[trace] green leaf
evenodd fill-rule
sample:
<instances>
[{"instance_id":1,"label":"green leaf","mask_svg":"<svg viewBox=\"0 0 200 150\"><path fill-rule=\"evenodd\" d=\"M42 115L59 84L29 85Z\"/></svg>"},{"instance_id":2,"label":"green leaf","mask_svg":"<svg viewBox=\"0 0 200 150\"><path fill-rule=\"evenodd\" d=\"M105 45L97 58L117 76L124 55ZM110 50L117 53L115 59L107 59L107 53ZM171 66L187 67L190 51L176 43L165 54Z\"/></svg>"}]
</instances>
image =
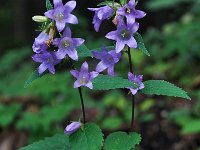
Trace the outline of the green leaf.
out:
<instances>
[{"instance_id":1,"label":"green leaf","mask_svg":"<svg viewBox=\"0 0 200 150\"><path fill-rule=\"evenodd\" d=\"M24 147L19 150L71 150L69 146L69 137L65 135L57 135L52 137L46 138L44 138L46 139L38 142L36 142L34 143L25 147Z\"/></svg>"},{"instance_id":2,"label":"green leaf","mask_svg":"<svg viewBox=\"0 0 200 150\"><path fill-rule=\"evenodd\" d=\"M24 88L26 88L34 81L42 77L44 75L39 75L37 70L36 70L33 72L32 73L29 77L27 81L25 83Z\"/></svg>"},{"instance_id":3,"label":"green leaf","mask_svg":"<svg viewBox=\"0 0 200 150\"><path fill-rule=\"evenodd\" d=\"M103 134L101 130L97 125L92 123L87 123L89 124L85 124L83 128L78 130L76 133L72 134L69 138L69 142L73 150L100 150L103 144Z\"/></svg>"},{"instance_id":4,"label":"green leaf","mask_svg":"<svg viewBox=\"0 0 200 150\"><path fill-rule=\"evenodd\" d=\"M50 1L48 0L46 0L46 9L49 10L53 9L53 7Z\"/></svg>"},{"instance_id":5,"label":"green leaf","mask_svg":"<svg viewBox=\"0 0 200 150\"><path fill-rule=\"evenodd\" d=\"M97 90L109 90L113 89L122 88L132 87L136 88L138 87L137 84L133 83L126 79L124 79L120 77L114 77L106 75L100 75L94 79L93 82L93 86L94 88L92 89Z\"/></svg>"},{"instance_id":6,"label":"green leaf","mask_svg":"<svg viewBox=\"0 0 200 150\"><path fill-rule=\"evenodd\" d=\"M136 145L140 143L141 140L141 136L139 134L135 133L130 133L130 135L127 134L127 133L119 131L120 132L117 132L110 134L107 138L105 142L105 150L130 150L134 148L135 148Z\"/></svg>"},{"instance_id":7,"label":"green leaf","mask_svg":"<svg viewBox=\"0 0 200 150\"><path fill-rule=\"evenodd\" d=\"M92 55L91 51L86 47L87 46L83 44L77 48L78 54L78 55L80 58L83 57L91 57Z\"/></svg>"},{"instance_id":8,"label":"green leaf","mask_svg":"<svg viewBox=\"0 0 200 150\"><path fill-rule=\"evenodd\" d=\"M102 2L97 5L98 6L108 6L112 7L114 5L114 1L104 1L106 2Z\"/></svg>"},{"instance_id":9,"label":"green leaf","mask_svg":"<svg viewBox=\"0 0 200 150\"><path fill-rule=\"evenodd\" d=\"M163 80L149 80L144 82L145 86L145 87L142 91L142 93L147 94L153 95L151 94L159 95L163 95L177 97L183 98L191 100L191 99L187 94L187 93L180 88L175 86L175 85L172 84Z\"/></svg>"},{"instance_id":10,"label":"green leaf","mask_svg":"<svg viewBox=\"0 0 200 150\"><path fill-rule=\"evenodd\" d=\"M134 36L135 40L136 40L138 45L138 49L142 51L142 52L148 56L150 56L150 55L145 46L142 36L141 36L137 31Z\"/></svg>"},{"instance_id":11,"label":"green leaf","mask_svg":"<svg viewBox=\"0 0 200 150\"><path fill-rule=\"evenodd\" d=\"M126 4L126 0L120 0L121 5L124 6Z\"/></svg>"}]
</instances>

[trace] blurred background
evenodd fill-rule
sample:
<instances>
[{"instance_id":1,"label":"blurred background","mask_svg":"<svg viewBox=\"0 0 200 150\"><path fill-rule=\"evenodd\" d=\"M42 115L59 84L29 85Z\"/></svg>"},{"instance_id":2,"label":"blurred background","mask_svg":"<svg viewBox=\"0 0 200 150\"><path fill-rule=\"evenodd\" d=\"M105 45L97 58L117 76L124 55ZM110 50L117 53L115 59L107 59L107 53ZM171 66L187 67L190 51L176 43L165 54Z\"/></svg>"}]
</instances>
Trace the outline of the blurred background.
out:
<instances>
[{"instance_id":1,"label":"blurred background","mask_svg":"<svg viewBox=\"0 0 200 150\"><path fill-rule=\"evenodd\" d=\"M144 80L155 79L163 79L173 83L186 90L192 98L192 101L187 101L183 99L159 96L148 96L140 94L136 95L136 131L142 135L143 140L138 150L200 150L200 71L199 67L200 55L200 0L139 0L138 9L144 10L148 14L145 18L140 20L140 28L139 33L143 36L146 46L152 57L148 57L139 51L132 51L135 74L144 74ZM46 11L45 6L45 0L1 0L0 3L0 109L0 150L16 150L23 146L55 134L62 134L65 126L72 120L78 120L81 114L80 102L77 90L72 88L74 80L69 73L69 64L65 64L57 69L56 75L47 75L36 81L29 88L25 89L24 84L32 71L39 66L31 60L32 50L31 48L34 38L40 33L35 31L39 25L31 20L32 16L37 15L42 15ZM112 132L120 130L129 131L131 115L130 98L127 90L120 90L97 92L90 91L84 88L84 97L86 105L87 121L94 121L100 125L106 135ZM103 44L112 45L111 41L107 40L104 36L110 31L114 29L114 25L110 21L105 21L102 25L99 33L95 33L92 24L93 13L87 10L88 7L95 7L101 0L89 0L87 1L77 0L77 7L74 13L79 19L79 25L72 25L73 37L81 37L87 40L86 45L91 49L100 48ZM117 73L127 79L128 65L128 59L125 54L122 61L116 67ZM90 64L90 69L93 70L98 61L91 59L87 59ZM75 65L79 68L78 64Z\"/></svg>"}]
</instances>

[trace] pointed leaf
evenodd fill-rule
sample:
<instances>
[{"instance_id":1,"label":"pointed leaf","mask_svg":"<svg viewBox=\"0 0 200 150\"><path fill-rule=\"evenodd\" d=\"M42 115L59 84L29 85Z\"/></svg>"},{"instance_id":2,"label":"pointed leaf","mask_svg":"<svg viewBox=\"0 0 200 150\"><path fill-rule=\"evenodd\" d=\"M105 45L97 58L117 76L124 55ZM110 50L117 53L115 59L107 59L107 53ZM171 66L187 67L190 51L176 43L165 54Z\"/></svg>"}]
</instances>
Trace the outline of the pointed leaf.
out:
<instances>
[{"instance_id":1,"label":"pointed leaf","mask_svg":"<svg viewBox=\"0 0 200 150\"><path fill-rule=\"evenodd\" d=\"M147 94L154 95L152 94L159 95L163 95L177 97L183 98L191 100L191 99L187 94L187 93L180 88L166 81L162 80L149 80L144 82L145 86L145 87L142 91L142 93Z\"/></svg>"},{"instance_id":2,"label":"pointed leaf","mask_svg":"<svg viewBox=\"0 0 200 150\"><path fill-rule=\"evenodd\" d=\"M126 79L124 79L120 77L114 77L106 75L100 75L94 79L93 82L93 86L94 88L92 89L97 90L109 90L113 89L122 88L132 87L136 88L138 87L137 84L135 84Z\"/></svg>"},{"instance_id":3,"label":"pointed leaf","mask_svg":"<svg viewBox=\"0 0 200 150\"><path fill-rule=\"evenodd\" d=\"M92 123L87 123L89 124L85 124L83 128L78 130L78 131L70 136L69 139L70 144L73 150L100 150L103 144L103 135L101 130L97 125Z\"/></svg>"},{"instance_id":4,"label":"pointed leaf","mask_svg":"<svg viewBox=\"0 0 200 150\"><path fill-rule=\"evenodd\" d=\"M65 135L56 135L56 136L45 138L44 140L37 142L34 143L25 147L24 147L19 150L71 150L69 146L69 137Z\"/></svg>"},{"instance_id":5,"label":"pointed leaf","mask_svg":"<svg viewBox=\"0 0 200 150\"><path fill-rule=\"evenodd\" d=\"M92 55L91 51L87 48L85 44L83 44L77 48L78 54L78 55L80 58L85 57L91 57Z\"/></svg>"},{"instance_id":6,"label":"pointed leaf","mask_svg":"<svg viewBox=\"0 0 200 150\"><path fill-rule=\"evenodd\" d=\"M108 6L112 7L114 5L114 1L104 1L106 2L102 2L97 5L98 6Z\"/></svg>"},{"instance_id":7,"label":"pointed leaf","mask_svg":"<svg viewBox=\"0 0 200 150\"><path fill-rule=\"evenodd\" d=\"M142 52L148 56L150 56L150 55L145 46L142 36L141 36L137 31L134 36L135 40L136 40L138 45L138 49L142 51Z\"/></svg>"},{"instance_id":8,"label":"pointed leaf","mask_svg":"<svg viewBox=\"0 0 200 150\"><path fill-rule=\"evenodd\" d=\"M127 134L127 133L119 131L120 132L116 132L111 134L106 138L105 145L105 150L130 150L134 148L135 148L136 145L140 143L141 139L140 135L136 133L130 133L130 135Z\"/></svg>"},{"instance_id":9,"label":"pointed leaf","mask_svg":"<svg viewBox=\"0 0 200 150\"><path fill-rule=\"evenodd\" d=\"M53 9L53 7L50 1L48 0L46 0L46 9L49 10Z\"/></svg>"}]
</instances>

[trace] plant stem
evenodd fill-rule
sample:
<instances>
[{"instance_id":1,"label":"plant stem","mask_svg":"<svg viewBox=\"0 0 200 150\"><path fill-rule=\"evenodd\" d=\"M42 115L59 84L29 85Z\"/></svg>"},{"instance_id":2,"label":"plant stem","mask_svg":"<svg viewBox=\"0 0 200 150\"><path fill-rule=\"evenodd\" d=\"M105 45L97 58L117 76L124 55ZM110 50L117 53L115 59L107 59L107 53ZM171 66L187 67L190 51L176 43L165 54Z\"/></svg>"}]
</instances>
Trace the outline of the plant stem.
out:
<instances>
[{"instance_id":1,"label":"plant stem","mask_svg":"<svg viewBox=\"0 0 200 150\"><path fill-rule=\"evenodd\" d=\"M134 131L134 122L135 108L135 102L134 95L132 95L132 114L131 127L131 131ZM129 62L130 72L133 73L133 65L131 56L130 47L128 47L128 54Z\"/></svg>"},{"instance_id":2,"label":"plant stem","mask_svg":"<svg viewBox=\"0 0 200 150\"><path fill-rule=\"evenodd\" d=\"M83 97L82 90L80 86L78 89L81 102L82 112L83 117L83 121L84 125L86 122L86 118L85 115L86 117L85 113L86 115L85 111L85 107ZM70 57L69 60L71 64L72 69L75 70L74 64L71 59Z\"/></svg>"}]
</instances>

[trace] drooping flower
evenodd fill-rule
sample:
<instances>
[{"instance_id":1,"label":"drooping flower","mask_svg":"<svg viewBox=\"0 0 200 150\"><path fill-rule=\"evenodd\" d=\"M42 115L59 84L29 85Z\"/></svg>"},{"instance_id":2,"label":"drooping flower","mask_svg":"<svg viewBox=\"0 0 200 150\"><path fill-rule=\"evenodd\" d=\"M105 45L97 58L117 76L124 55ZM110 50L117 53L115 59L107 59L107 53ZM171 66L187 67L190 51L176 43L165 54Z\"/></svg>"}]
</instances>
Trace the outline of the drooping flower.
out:
<instances>
[{"instance_id":1,"label":"drooping flower","mask_svg":"<svg viewBox=\"0 0 200 150\"><path fill-rule=\"evenodd\" d=\"M73 11L76 6L76 1L73 0L68 2L64 5L63 6L62 0L53 0L54 5L54 9L50 10L45 13L45 17L46 16L51 19L55 21L56 22L56 26L59 32L62 32L65 27L66 22L67 23L74 24L78 24L78 20L76 16L72 15L71 12Z\"/></svg>"},{"instance_id":2,"label":"drooping flower","mask_svg":"<svg viewBox=\"0 0 200 150\"><path fill-rule=\"evenodd\" d=\"M140 90L144 88L145 87L143 83L142 84L143 76L144 75L138 75L138 76L133 74L129 72L128 74L128 78L130 82L136 83L138 86L138 88L135 88L135 89L131 87L127 88L130 89L131 92L134 96L138 91L139 90Z\"/></svg>"},{"instance_id":3,"label":"drooping flower","mask_svg":"<svg viewBox=\"0 0 200 150\"><path fill-rule=\"evenodd\" d=\"M33 45L32 48L35 53L40 53L46 50L47 50L48 47L45 42L49 39L49 35L48 35L45 31L41 32L37 38L36 37Z\"/></svg>"},{"instance_id":4,"label":"drooping flower","mask_svg":"<svg viewBox=\"0 0 200 150\"><path fill-rule=\"evenodd\" d=\"M64 32L62 36L62 38L58 38L54 39L53 43L52 44L56 46L58 46L58 52L57 50L56 55L58 59L62 59L67 55L74 60L78 60L78 55L76 50L76 46L77 47L84 43L84 39L78 38L71 38L71 31L69 27L67 27Z\"/></svg>"},{"instance_id":5,"label":"drooping flower","mask_svg":"<svg viewBox=\"0 0 200 150\"><path fill-rule=\"evenodd\" d=\"M80 72L76 70L72 70L70 71L72 75L76 78L77 78L77 79L74 84L74 88L79 88L77 87L85 86L91 89L93 89L93 87L92 80L97 77L99 73L95 71L89 72L88 69L88 63L86 62L84 62L81 67L81 68Z\"/></svg>"},{"instance_id":6,"label":"drooping flower","mask_svg":"<svg viewBox=\"0 0 200 150\"><path fill-rule=\"evenodd\" d=\"M81 123L79 122L73 122L67 126L66 127L64 131L64 135L65 134L69 135L75 132L81 127Z\"/></svg>"},{"instance_id":7,"label":"drooping flower","mask_svg":"<svg viewBox=\"0 0 200 150\"><path fill-rule=\"evenodd\" d=\"M41 75L44 71L48 69L50 73L55 74L55 70L54 66L61 62L61 60L57 59L55 53L56 52L44 52L40 54L36 54L32 56L32 59L36 62L41 63L41 64L38 69L38 73Z\"/></svg>"},{"instance_id":8,"label":"drooping flower","mask_svg":"<svg viewBox=\"0 0 200 150\"><path fill-rule=\"evenodd\" d=\"M103 47L101 52L93 51L93 56L97 59L101 60L98 64L96 68L96 71L100 73L101 72L105 70L106 69L108 69L108 75L114 76L114 65L120 60L121 54L122 53L116 53L115 50L112 50L108 52L105 47Z\"/></svg>"},{"instance_id":9,"label":"drooping flower","mask_svg":"<svg viewBox=\"0 0 200 150\"><path fill-rule=\"evenodd\" d=\"M125 16L127 19L127 23L129 24L133 24L135 21L135 19L139 19L144 17L145 15L146 17L146 13L140 10L136 10L135 7L136 7L136 3L135 0L130 0L125 6L121 7L118 8L116 14L117 12L117 15Z\"/></svg>"},{"instance_id":10,"label":"drooping flower","mask_svg":"<svg viewBox=\"0 0 200 150\"><path fill-rule=\"evenodd\" d=\"M117 30L116 31L112 31L107 34L106 37L107 38L113 40L117 41L116 42L116 52L118 53L122 51L125 46L126 45L127 45L131 48L137 48L137 43L133 36L135 32L139 29L139 23L129 24L126 25L123 21L120 21L118 24Z\"/></svg>"},{"instance_id":11,"label":"drooping flower","mask_svg":"<svg viewBox=\"0 0 200 150\"><path fill-rule=\"evenodd\" d=\"M93 20L94 27L96 32L98 32L102 21L107 19L112 16L113 12L113 9L112 8L108 6L103 6L105 7L95 8L88 8L88 10L96 12L95 13Z\"/></svg>"}]
</instances>

